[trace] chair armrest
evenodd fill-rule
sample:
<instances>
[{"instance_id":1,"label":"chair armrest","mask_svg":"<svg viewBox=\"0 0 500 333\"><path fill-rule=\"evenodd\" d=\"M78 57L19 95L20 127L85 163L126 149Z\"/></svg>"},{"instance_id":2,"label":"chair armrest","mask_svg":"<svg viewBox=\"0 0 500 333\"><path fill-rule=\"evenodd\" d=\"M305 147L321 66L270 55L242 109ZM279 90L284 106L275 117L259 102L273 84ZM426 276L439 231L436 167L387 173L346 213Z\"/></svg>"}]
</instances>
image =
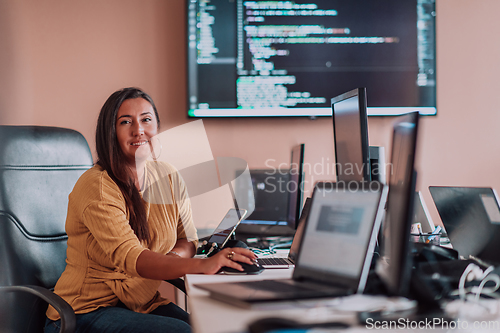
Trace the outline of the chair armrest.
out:
<instances>
[{"instance_id":1,"label":"chair armrest","mask_svg":"<svg viewBox=\"0 0 500 333\"><path fill-rule=\"evenodd\" d=\"M186 292L185 281L181 278L176 278L178 279L165 280L165 282L169 283L180 290L185 294L186 294Z\"/></svg>"},{"instance_id":2,"label":"chair armrest","mask_svg":"<svg viewBox=\"0 0 500 333\"><path fill-rule=\"evenodd\" d=\"M0 291L9 292L14 292L18 291L31 293L41 298L54 307L59 314L61 318L61 333L72 333L75 331L76 323L76 317L74 311L70 305L63 299L59 296L51 291L45 288L39 286L31 285L27 285L23 286L0 286Z\"/></svg>"}]
</instances>

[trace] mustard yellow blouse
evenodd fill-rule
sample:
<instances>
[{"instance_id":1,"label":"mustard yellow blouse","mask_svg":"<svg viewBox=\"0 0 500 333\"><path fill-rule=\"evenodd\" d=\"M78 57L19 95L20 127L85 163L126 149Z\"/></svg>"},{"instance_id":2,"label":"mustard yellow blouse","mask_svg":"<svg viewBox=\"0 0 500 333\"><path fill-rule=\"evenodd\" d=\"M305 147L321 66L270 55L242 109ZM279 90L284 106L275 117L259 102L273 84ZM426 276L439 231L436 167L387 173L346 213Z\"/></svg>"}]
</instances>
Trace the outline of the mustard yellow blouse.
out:
<instances>
[{"instance_id":1,"label":"mustard yellow blouse","mask_svg":"<svg viewBox=\"0 0 500 333\"><path fill-rule=\"evenodd\" d=\"M163 299L157 291L161 281L146 279L139 276L136 270L136 261L141 252L146 249L165 254L171 250L178 239L185 238L197 244L197 234L192 219L191 206L186 187L180 176L172 166L166 163L147 162L142 195L148 218L149 227L153 236L150 244L140 243L129 224L125 201L118 186L100 166L95 166L84 173L77 182L69 197L66 231L68 235L66 267L55 287L55 292L69 303L77 314L90 312L100 307L113 306L120 301L133 311L144 313L150 312L160 305L169 303L169 300ZM49 306L47 315L52 321L60 318L54 307Z\"/></svg>"}]
</instances>

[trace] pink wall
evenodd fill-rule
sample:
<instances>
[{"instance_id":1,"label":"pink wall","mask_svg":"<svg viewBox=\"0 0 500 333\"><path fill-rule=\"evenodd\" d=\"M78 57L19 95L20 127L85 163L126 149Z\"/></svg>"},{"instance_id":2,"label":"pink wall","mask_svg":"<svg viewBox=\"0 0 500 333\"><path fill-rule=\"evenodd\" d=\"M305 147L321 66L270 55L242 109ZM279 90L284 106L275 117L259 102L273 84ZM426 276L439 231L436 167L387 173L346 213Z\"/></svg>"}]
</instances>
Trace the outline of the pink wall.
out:
<instances>
[{"instance_id":1,"label":"pink wall","mask_svg":"<svg viewBox=\"0 0 500 333\"><path fill-rule=\"evenodd\" d=\"M30 124L61 126L79 130L87 139L93 150L95 123L99 110L107 96L117 89L126 86L139 86L151 94L157 103L164 130L187 122L186 113L184 18L184 0L85 0L75 1L53 0L0 0L0 124ZM496 0L437 0L437 19L438 116L423 118L420 135L418 165L419 177L417 186L423 193L434 219L438 218L427 189L428 185L452 185L491 186L500 190L500 156L499 152L500 116L498 105L500 44L497 39L500 23L496 14L500 9L500 2ZM214 155L243 157L254 168L288 163L291 145L302 142L306 143L306 163L313 168L306 181L333 179L333 149L330 119L207 119L205 124ZM369 118L370 144L389 147L393 118Z\"/></svg>"}]
</instances>

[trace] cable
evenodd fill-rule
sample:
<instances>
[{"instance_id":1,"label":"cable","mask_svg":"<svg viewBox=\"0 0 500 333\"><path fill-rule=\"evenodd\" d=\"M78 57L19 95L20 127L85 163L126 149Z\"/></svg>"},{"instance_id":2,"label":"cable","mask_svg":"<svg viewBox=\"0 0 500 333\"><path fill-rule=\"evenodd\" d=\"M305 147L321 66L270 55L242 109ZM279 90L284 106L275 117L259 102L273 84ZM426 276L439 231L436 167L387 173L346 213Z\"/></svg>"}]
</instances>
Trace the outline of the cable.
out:
<instances>
[{"instance_id":1,"label":"cable","mask_svg":"<svg viewBox=\"0 0 500 333\"><path fill-rule=\"evenodd\" d=\"M474 267L479 267L474 264L470 263L466 268L462 274L459 281L459 286L458 290L460 299L461 300L464 302L466 301L465 284L466 281L469 274L469 273L473 271Z\"/></svg>"},{"instance_id":2,"label":"cable","mask_svg":"<svg viewBox=\"0 0 500 333\"><path fill-rule=\"evenodd\" d=\"M459 285L459 295L461 300L464 301L466 300L466 294L470 292L475 294L475 301L478 301L481 294L491 294L495 292L500 286L500 277L495 274L490 274L494 267L492 266L489 267L484 271L478 266L472 263L466 267L460 278ZM476 280L481 281L479 287L465 288L466 280L470 282ZM495 287L485 288L484 287L489 280L495 282Z\"/></svg>"},{"instance_id":3,"label":"cable","mask_svg":"<svg viewBox=\"0 0 500 333\"><path fill-rule=\"evenodd\" d=\"M485 291L484 294L489 295L494 293L500 286L500 278L498 275L494 274L490 274L490 275L483 278L478 288L477 288L475 300L477 303L479 300L480 295L484 293L482 292ZM485 284L490 281L494 281L495 283L495 287L489 288L484 288Z\"/></svg>"},{"instance_id":4,"label":"cable","mask_svg":"<svg viewBox=\"0 0 500 333\"><path fill-rule=\"evenodd\" d=\"M292 243L292 237L284 236L273 236L275 237L252 238L248 238L247 243L252 250L257 253L266 253L267 250L271 254L277 253L273 250L284 248L290 248Z\"/></svg>"},{"instance_id":5,"label":"cable","mask_svg":"<svg viewBox=\"0 0 500 333\"><path fill-rule=\"evenodd\" d=\"M250 247L248 248L254 252L254 253L259 254L273 254L268 250L270 249L262 249L254 247Z\"/></svg>"},{"instance_id":6,"label":"cable","mask_svg":"<svg viewBox=\"0 0 500 333\"><path fill-rule=\"evenodd\" d=\"M277 244L273 246L270 246L269 250L274 250L280 248L289 248L291 246L292 242L292 241L289 242Z\"/></svg>"},{"instance_id":7,"label":"cable","mask_svg":"<svg viewBox=\"0 0 500 333\"><path fill-rule=\"evenodd\" d=\"M499 297L494 294L500 286L500 276L491 273L494 267L490 266L484 271L474 263L470 263L466 268L460 277L458 293L461 299L451 302L447 305L447 311L452 312L460 313L469 318L474 319L478 319L479 316L494 315L498 312L498 307L497 300L490 302L493 300L482 300L479 298L483 295L496 299ZM466 282L471 282L476 280L480 282L479 286L465 287ZM495 282L495 286L486 288L485 285L490 281ZM452 293L457 295L457 290Z\"/></svg>"}]
</instances>

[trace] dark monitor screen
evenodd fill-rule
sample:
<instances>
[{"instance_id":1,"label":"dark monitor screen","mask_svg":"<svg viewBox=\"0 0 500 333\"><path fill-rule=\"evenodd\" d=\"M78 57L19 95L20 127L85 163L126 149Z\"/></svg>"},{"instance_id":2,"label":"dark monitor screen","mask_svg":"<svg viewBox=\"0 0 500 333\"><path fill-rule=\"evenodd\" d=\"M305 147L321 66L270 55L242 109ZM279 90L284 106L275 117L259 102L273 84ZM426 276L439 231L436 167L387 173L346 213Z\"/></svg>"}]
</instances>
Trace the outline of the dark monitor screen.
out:
<instances>
[{"instance_id":1,"label":"dark monitor screen","mask_svg":"<svg viewBox=\"0 0 500 333\"><path fill-rule=\"evenodd\" d=\"M337 182L362 181L370 181L370 175L369 150L366 105L366 88L358 88L342 94L331 99L335 154L337 178Z\"/></svg>"},{"instance_id":2,"label":"dark monitor screen","mask_svg":"<svg viewBox=\"0 0 500 333\"><path fill-rule=\"evenodd\" d=\"M415 110L428 115L436 114L436 81L435 0L292 0L288 1L204 0L187 0L186 20L187 24L186 42L187 46L187 101L189 117L238 117L331 116L330 98L347 90L362 86L371 92L368 115L397 115Z\"/></svg>"},{"instance_id":3,"label":"dark monitor screen","mask_svg":"<svg viewBox=\"0 0 500 333\"><path fill-rule=\"evenodd\" d=\"M287 214L287 224L293 229L297 229L297 225L300 217L303 197L304 175L303 167L304 159L304 154L305 144L301 144L294 146L291 153L290 176L287 188L289 195Z\"/></svg>"},{"instance_id":4,"label":"dark monitor screen","mask_svg":"<svg viewBox=\"0 0 500 333\"><path fill-rule=\"evenodd\" d=\"M275 224L286 224L287 214L288 193L286 189L286 186L289 180L289 174L288 170L270 170L250 170L255 200L255 210L246 219L243 223L250 223L254 220L254 223Z\"/></svg>"},{"instance_id":5,"label":"dark monitor screen","mask_svg":"<svg viewBox=\"0 0 500 333\"><path fill-rule=\"evenodd\" d=\"M241 222L237 229L237 233L251 234L255 236L273 234L277 235L282 234L293 234L293 229L289 228L287 223L288 211L288 201L289 195L287 187L290 177L289 169L250 169L253 192L253 197L247 201L253 203L249 205L254 207L248 210L252 212L247 218ZM241 192L240 185L237 181L235 187L235 191ZM246 190L246 184L241 184L246 192L251 193Z\"/></svg>"},{"instance_id":6,"label":"dark monitor screen","mask_svg":"<svg viewBox=\"0 0 500 333\"><path fill-rule=\"evenodd\" d=\"M377 264L377 271L384 282L390 294L394 295L407 296L411 269L410 246L410 238L411 224L413 220L413 206L415 190L416 173L414 168L419 116L417 111L404 116L399 122L395 124L393 134L389 184L389 190L386 217L383 227L383 234L381 250L382 257Z\"/></svg>"}]
</instances>

